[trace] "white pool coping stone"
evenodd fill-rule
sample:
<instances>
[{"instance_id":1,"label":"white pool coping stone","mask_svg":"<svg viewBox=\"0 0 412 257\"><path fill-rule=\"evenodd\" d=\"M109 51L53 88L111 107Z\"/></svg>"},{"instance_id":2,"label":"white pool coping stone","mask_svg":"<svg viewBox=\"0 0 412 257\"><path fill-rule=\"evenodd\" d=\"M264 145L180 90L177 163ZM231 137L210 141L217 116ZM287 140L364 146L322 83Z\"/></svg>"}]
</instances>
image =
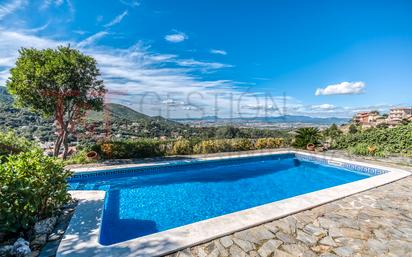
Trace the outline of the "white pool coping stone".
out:
<instances>
[{"instance_id":1,"label":"white pool coping stone","mask_svg":"<svg viewBox=\"0 0 412 257\"><path fill-rule=\"evenodd\" d=\"M411 175L411 173L401 169L361 162L297 151L276 151L271 152L233 155L229 156L200 158L197 160L214 160L234 158L280 154L297 154L321 158L332 162L353 164L387 171L389 172L357 181L301 195L213 218L122 242L107 246L102 245L98 242L105 195L105 191L70 191L73 197L79 199L79 203L57 251L56 257L109 256L121 257L126 256L141 257L160 256L175 252L179 250L210 241L214 239L265 223L333 201L367 190L393 182ZM79 169L73 171L76 173L105 171L119 168L134 167L149 167L160 163L153 163L149 164L127 165ZM181 161L162 162L161 165L168 165L186 161Z\"/></svg>"}]
</instances>

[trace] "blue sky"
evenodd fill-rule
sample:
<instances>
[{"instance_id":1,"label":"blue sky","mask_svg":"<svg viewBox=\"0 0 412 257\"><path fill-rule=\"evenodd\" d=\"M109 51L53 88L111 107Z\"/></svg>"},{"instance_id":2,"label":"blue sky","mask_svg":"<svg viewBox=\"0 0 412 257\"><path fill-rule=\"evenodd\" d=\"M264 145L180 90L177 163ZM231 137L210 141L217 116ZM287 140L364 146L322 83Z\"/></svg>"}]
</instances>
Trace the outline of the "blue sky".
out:
<instances>
[{"instance_id":1,"label":"blue sky","mask_svg":"<svg viewBox=\"0 0 412 257\"><path fill-rule=\"evenodd\" d=\"M0 0L0 84L4 84L20 47L48 48L67 43L96 58L109 91L108 101L118 102L148 114L172 117L197 117L207 115L216 115L223 117L278 115L284 113L324 117L329 116L349 117L359 110L377 109L384 112L393 106L412 106L412 1L293 1L245 0L241 1L139 0L89 1L73 0L44 0L36 1L14 0Z\"/></svg>"}]
</instances>

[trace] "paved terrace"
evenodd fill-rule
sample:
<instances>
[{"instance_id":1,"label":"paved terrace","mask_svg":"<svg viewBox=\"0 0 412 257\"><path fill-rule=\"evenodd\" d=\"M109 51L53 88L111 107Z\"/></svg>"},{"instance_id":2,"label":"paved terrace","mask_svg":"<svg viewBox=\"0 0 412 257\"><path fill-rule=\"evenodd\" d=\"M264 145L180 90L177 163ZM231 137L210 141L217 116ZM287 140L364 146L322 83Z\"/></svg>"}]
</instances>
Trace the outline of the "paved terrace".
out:
<instances>
[{"instance_id":1,"label":"paved terrace","mask_svg":"<svg viewBox=\"0 0 412 257\"><path fill-rule=\"evenodd\" d=\"M404 179L339 200L265 224L242 231L196 246L177 252L167 257L224 257L231 256L235 257L258 256L264 257L319 256L329 257L342 256L396 256L405 257L412 256L412 175Z\"/></svg>"}]
</instances>

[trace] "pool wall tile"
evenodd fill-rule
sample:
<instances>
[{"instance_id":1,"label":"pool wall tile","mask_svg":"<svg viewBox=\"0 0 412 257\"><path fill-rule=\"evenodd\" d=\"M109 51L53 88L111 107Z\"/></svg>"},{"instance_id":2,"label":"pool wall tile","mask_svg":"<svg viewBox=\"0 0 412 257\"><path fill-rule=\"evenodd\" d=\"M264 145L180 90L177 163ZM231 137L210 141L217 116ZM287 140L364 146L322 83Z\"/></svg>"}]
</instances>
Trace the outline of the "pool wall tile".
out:
<instances>
[{"instance_id":1,"label":"pool wall tile","mask_svg":"<svg viewBox=\"0 0 412 257\"><path fill-rule=\"evenodd\" d=\"M384 174L388 172L388 171L383 170L375 168L359 165L346 162L339 162L315 156L304 155L302 154L297 153L296 152L295 157L300 160L309 161L319 163L325 165L329 165L343 168L367 174L374 176Z\"/></svg>"}]
</instances>

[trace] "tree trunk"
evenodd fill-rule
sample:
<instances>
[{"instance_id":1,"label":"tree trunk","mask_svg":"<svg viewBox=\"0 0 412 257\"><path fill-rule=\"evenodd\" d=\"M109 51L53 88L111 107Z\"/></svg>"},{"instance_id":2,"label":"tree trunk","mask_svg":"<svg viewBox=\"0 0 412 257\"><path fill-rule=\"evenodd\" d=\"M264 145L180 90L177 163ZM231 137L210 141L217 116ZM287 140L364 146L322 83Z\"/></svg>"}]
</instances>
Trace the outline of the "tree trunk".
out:
<instances>
[{"instance_id":1,"label":"tree trunk","mask_svg":"<svg viewBox=\"0 0 412 257\"><path fill-rule=\"evenodd\" d=\"M68 131L65 131L63 135L63 148L64 146L63 155L63 160L66 160L69 148L68 141Z\"/></svg>"},{"instance_id":2,"label":"tree trunk","mask_svg":"<svg viewBox=\"0 0 412 257\"><path fill-rule=\"evenodd\" d=\"M56 141L55 140L54 151L53 156L56 157L58 157L60 148L62 143L62 136L60 135L58 135Z\"/></svg>"}]
</instances>

